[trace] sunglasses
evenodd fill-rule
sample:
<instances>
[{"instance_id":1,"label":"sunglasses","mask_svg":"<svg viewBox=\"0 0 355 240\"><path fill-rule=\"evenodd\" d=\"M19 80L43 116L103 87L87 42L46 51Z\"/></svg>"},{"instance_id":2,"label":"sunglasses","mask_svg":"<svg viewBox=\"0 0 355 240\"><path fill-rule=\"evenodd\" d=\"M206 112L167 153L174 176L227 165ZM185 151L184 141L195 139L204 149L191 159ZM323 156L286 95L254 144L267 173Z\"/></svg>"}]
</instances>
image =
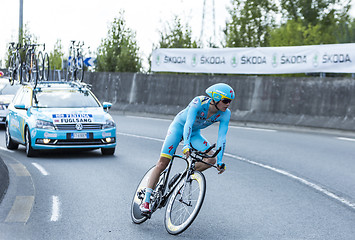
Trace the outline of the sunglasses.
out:
<instances>
[{"instance_id":1,"label":"sunglasses","mask_svg":"<svg viewBox=\"0 0 355 240\"><path fill-rule=\"evenodd\" d=\"M224 98L225 99L220 100L225 104L227 104L231 102L232 100Z\"/></svg>"}]
</instances>

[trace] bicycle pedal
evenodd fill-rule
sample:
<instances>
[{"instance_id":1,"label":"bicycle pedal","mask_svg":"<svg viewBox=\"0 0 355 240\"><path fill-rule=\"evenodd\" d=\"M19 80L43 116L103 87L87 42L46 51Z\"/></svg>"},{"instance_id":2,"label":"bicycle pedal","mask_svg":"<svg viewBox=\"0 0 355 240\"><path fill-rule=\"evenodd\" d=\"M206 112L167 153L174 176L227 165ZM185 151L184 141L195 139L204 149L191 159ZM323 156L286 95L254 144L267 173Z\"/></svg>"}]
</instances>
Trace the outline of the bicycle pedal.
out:
<instances>
[{"instance_id":1,"label":"bicycle pedal","mask_svg":"<svg viewBox=\"0 0 355 240\"><path fill-rule=\"evenodd\" d=\"M141 215L148 218L149 220L151 218L152 212L142 212Z\"/></svg>"}]
</instances>

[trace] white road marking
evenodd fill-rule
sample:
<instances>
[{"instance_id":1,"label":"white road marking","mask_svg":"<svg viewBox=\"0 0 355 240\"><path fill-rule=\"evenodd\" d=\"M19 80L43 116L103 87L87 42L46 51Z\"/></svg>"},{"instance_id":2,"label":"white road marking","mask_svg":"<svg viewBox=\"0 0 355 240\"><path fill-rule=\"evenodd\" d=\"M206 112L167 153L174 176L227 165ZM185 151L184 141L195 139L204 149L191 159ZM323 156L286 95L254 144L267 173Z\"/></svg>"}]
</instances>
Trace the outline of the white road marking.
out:
<instances>
[{"instance_id":1,"label":"white road marking","mask_svg":"<svg viewBox=\"0 0 355 240\"><path fill-rule=\"evenodd\" d=\"M52 196L52 213L50 221L53 221L54 222L59 220L60 214L60 204L59 197L57 196Z\"/></svg>"},{"instance_id":2,"label":"white road marking","mask_svg":"<svg viewBox=\"0 0 355 240\"><path fill-rule=\"evenodd\" d=\"M0 145L0 149L8 152L12 152L11 153L15 151L11 150L10 150L4 147L1 147Z\"/></svg>"},{"instance_id":3,"label":"white road marking","mask_svg":"<svg viewBox=\"0 0 355 240\"><path fill-rule=\"evenodd\" d=\"M26 223L28 220L30 216L31 212L34 202L34 196L16 196L16 198L10 211L5 221L6 222L17 222Z\"/></svg>"},{"instance_id":4,"label":"white road marking","mask_svg":"<svg viewBox=\"0 0 355 240\"><path fill-rule=\"evenodd\" d=\"M272 167L268 165L259 163L242 157L227 153L224 153L224 155L238 160L264 168L283 175L304 184L309 187L314 189L343 204L355 210L355 203L348 200L329 191L323 187L311 182L307 180L294 175L286 171ZM124 133L117 133L119 134L127 136L141 138L150 140L154 140L162 142L165 140L160 139L137 135Z\"/></svg>"},{"instance_id":5,"label":"white road marking","mask_svg":"<svg viewBox=\"0 0 355 240\"><path fill-rule=\"evenodd\" d=\"M355 203L348 200L329 191L323 187L304 179L296 176L286 171L269 166L270 165L263 164L241 157L226 153L223 155L233 158L264 168L278 173L298 181L306 185L307 186L312 188L326 195L331 198L332 198L338 201L355 210Z\"/></svg>"},{"instance_id":6,"label":"white road marking","mask_svg":"<svg viewBox=\"0 0 355 240\"><path fill-rule=\"evenodd\" d=\"M277 130L270 129L258 128L245 127L237 126L229 126L229 128L241 129L248 130L260 131L269 132L277 132Z\"/></svg>"},{"instance_id":7,"label":"white road marking","mask_svg":"<svg viewBox=\"0 0 355 240\"><path fill-rule=\"evenodd\" d=\"M42 174L42 175L46 176L50 174L40 165L36 163L32 163L32 165L38 169Z\"/></svg>"},{"instance_id":8,"label":"white road marking","mask_svg":"<svg viewBox=\"0 0 355 240\"><path fill-rule=\"evenodd\" d=\"M337 137L337 139L341 140L350 141L355 141L355 139L353 138Z\"/></svg>"},{"instance_id":9,"label":"white road marking","mask_svg":"<svg viewBox=\"0 0 355 240\"><path fill-rule=\"evenodd\" d=\"M157 141L162 142L164 142L164 139L161 139L149 137L138 135L130 134L126 133L122 133L118 132L117 135L120 135L133 137L140 138L144 139Z\"/></svg>"},{"instance_id":10,"label":"white road marking","mask_svg":"<svg viewBox=\"0 0 355 240\"><path fill-rule=\"evenodd\" d=\"M155 118L151 117L137 116L127 116L125 117L130 118L145 119L154 120L165 121L172 122L173 119L167 119Z\"/></svg>"},{"instance_id":11,"label":"white road marking","mask_svg":"<svg viewBox=\"0 0 355 240\"><path fill-rule=\"evenodd\" d=\"M20 163L15 163L17 164L9 164L9 165L14 171L16 175L16 176L20 177L27 176L31 176L27 169L24 165Z\"/></svg>"}]
</instances>

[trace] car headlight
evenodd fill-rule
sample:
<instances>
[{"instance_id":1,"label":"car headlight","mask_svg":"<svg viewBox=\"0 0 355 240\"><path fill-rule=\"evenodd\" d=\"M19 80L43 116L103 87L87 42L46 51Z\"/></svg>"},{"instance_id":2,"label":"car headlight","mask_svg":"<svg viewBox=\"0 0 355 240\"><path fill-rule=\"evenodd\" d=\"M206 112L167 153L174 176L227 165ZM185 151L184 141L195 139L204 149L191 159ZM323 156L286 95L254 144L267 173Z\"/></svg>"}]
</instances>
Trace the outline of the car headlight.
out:
<instances>
[{"instance_id":1,"label":"car headlight","mask_svg":"<svg viewBox=\"0 0 355 240\"><path fill-rule=\"evenodd\" d=\"M114 128L116 126L114 121L110 119L109 119L107 120L106 121L106 122L103 126L102 128L105 129L110 128Z\"/></svg>"},{"instance_id":2,"label":"car headlight","mask_svg":"<svg viewBox=\"0 0 355 240\"><path fill-rule=\"evenodd\" d=\"M38 120L36 120L36 128L38 128L50 130L55 130L55 127L53 123L48 121Z\"/></svg>"},{"instance_id":3,"label":"car headlight","mask_svg":"<svg viewBox=\"0 0 355 240\"><path fill-rule=\"evenodd\" d=\"M0 110L6 110L7 109L7 105L3 104L0 104Z\"/></svg>"}]
</instances>

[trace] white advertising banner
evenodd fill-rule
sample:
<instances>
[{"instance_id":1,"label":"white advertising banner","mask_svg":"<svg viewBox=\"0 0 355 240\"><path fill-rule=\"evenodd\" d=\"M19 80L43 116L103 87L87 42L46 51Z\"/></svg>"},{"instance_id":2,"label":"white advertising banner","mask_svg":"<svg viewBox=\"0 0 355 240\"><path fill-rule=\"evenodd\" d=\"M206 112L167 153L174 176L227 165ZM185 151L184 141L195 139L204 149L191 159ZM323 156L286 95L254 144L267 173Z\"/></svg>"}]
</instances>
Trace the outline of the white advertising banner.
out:
<instances>
[{"instance_id":1,"label":"white advertising banner","mask_svg":"<svg viewBox=\"0 0 355 240\"><path fill-rule=\"evenodd\" d=\"M355 43L347 44L312 45L306 46L280 47L242 48L220 48L198 49L173 49L171 48L154 50L152 56L152 72L174 72L197 73L219 73L242 74L276 74L299 73L325 72L328 73L355 73Z\"/></svg>"}]
</instances>

